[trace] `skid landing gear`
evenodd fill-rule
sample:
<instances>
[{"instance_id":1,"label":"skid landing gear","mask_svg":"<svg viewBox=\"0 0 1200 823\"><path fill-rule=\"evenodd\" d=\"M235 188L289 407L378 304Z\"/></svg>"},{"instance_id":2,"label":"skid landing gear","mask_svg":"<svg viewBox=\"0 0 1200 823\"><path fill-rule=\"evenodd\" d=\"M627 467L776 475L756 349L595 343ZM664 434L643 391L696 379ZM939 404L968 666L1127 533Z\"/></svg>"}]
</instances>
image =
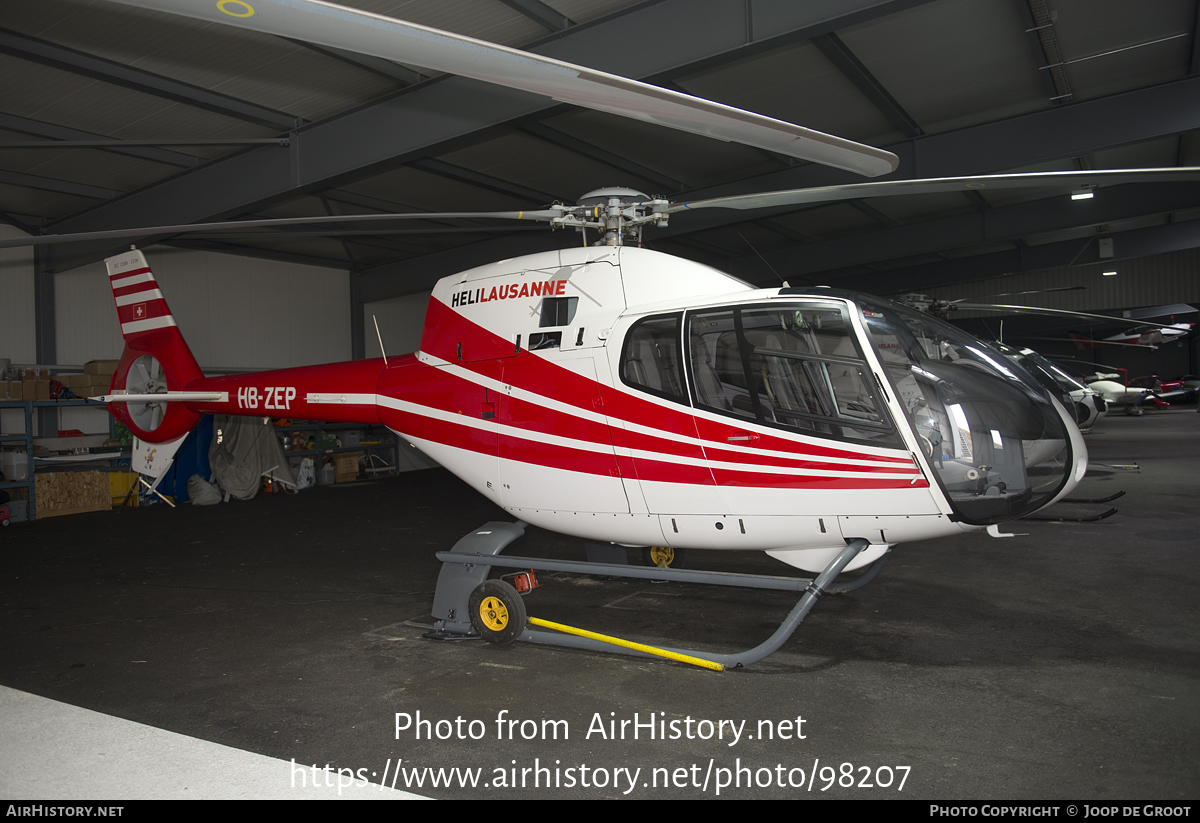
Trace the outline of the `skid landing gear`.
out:
<instances>
[{"instance_id":1,"label":"skid landing gear","mask_svg":"<svg viewBox=\"0 0 1200 823\"><path fill-rule=\"evenodd\" d=\"M853 591L872 581L886 561L887 552L860 576L842 587L833 584L846 565L871 544L865 539L852 539L815 579L715 572L580 561L562 561L541 558L498 556L505 547L524 534L526 523L492 522L459 540L451 551L436 554L442 564L432 611L436 624L427 637L442 639L481 637L494 643L525 642L651 657L655 655L589 637L529 629L523 602L514 588L499 580L487 580L491 568L529 569L596 575L802 592L797 603L776 631L763 644L736 654L719 654L678 649L659 650L712 662L720 668L736 668L758 662L778 650L806 617L822 594Z\"/></svg>"}]
</instances>

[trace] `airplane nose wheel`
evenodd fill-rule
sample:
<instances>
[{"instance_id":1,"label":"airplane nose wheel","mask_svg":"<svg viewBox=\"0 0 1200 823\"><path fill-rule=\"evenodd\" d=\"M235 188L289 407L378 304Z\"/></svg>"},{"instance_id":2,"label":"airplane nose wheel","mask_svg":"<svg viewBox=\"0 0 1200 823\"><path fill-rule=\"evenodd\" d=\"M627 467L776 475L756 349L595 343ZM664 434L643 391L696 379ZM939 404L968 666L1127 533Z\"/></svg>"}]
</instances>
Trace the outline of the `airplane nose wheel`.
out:
<instances>
[{"instance_id":1,"label":"airplane nose wheel","mask_svg":"<svg viewBox=\"0 0 1200 823\"><path fill-rule=\"evenodd\" d=\"M474 589L469 600L469 612L472 626L478 635L488 642L496 644L509 644L518 639L525 629L527 618L524 601L514 587L502 580L486 580Z\"/></svg>"}]
</instances>

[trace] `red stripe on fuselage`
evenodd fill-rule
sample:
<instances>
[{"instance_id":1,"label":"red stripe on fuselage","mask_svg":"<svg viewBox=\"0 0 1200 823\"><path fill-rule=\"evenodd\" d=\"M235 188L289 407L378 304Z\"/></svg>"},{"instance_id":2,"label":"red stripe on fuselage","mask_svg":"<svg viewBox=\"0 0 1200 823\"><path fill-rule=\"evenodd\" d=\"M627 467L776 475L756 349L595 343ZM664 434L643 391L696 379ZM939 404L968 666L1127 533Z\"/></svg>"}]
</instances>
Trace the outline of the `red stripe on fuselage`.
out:
<instances>
[{"instance_id":1,"label":"red stripe on fuselage","mask_svg":"<svg viewBox=\"0 0 1200 823\"><path fill-rule=\"evenodd\" d=\"M525 351L515 352L515 344L473 323L435 299L430 300L422 350L463 369L550 398L589 413L598 411L592 401L600 394L607 416L661 432L661 436L604 424L493 392L445 370L416 362L401 370L388 370L381 376L380 393L444 411L488 419L530 431L531 441L544 434L664 455L668 459L640 456L634 460L618 455L622 473L644 479L707 485L715 483L707 467L670 462L669 456L712 460L775 468L774 473L742 472L718 469L731 485L812 488L898 487L909 485L909 480L834 478L806 475L803 471L844 471L867 474L914 473L911 457L876 454L803 442L760 432L754 446L795 456L765 455L720 448L720 442L742 423L734 419L720 422L693 416L690 407L657 403L605 385ZM454 424L434 426L425 419L412 423L427 433L412 435L491 454L490 447L480 444L478 427L463 427L475 433L465 437L449 433ZM568 454L592 452L542 444L528 462L572 468ZM396 419L396 428L403 432L406 415L383 412L385 419ZM894 467L856 465L851 460L891 463ZM611 466L606 457L595 465L606 473ZM694 441L698 438L709 442L703 451ZM518 365L514 358L520 358L519 369L505 370L506 364ZM585 466L595 461L581 458ZM810 459L825 457L831 462Z\"/></svg>"}]
</instances>

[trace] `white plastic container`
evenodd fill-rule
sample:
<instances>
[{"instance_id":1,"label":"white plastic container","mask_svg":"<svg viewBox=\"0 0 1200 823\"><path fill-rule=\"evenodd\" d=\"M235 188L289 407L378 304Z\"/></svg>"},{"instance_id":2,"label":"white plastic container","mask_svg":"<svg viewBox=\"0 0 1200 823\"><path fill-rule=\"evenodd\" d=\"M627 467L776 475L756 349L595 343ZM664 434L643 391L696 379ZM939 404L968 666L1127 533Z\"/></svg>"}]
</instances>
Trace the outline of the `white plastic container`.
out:
<instances>
[{"instance_id":1,"label":"white plastic container","mask_svg":"<svg viewBox=\"0 0 1200 823\"><path fill-rule=\"evenodd\" d=\"M26 453L22 451L5 451L0 454L0 469L3 473L6 482L11 482L23 481L28 479L28 459Z\"/></svg>"}]
</instances>

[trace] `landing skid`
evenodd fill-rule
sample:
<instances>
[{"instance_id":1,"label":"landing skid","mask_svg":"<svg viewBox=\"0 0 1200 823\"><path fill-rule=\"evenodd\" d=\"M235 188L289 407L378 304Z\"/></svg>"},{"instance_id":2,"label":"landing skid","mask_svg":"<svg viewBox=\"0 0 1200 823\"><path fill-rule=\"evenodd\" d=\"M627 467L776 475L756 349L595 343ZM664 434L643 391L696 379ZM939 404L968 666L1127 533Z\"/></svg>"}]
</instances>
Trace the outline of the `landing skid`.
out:
<instances>
[{"instance_id":1,"label":"landing skid","mask_svg":"<svg viewBox=\"0 0 1200 823\"><path fill-rule=\"evenodd\" d=\"M1094 522L1105 519L1117 513L1118 509L1114 507L1099 514L1088 516L1060 517L1044 517L1032 516L1021 518L1022 521L1068 522Z\"/></svg>"},{"instance_id":2,"label":"landing skid","mask_svg":"<svg viewBox=\"0 0 1200 823\"><path fill-rule=\"evenodd\" d=\"M505 547L524 534L526 523L490 522L461 539L452 550L435 555L443 564L438 581L432 613L435 619L434 630L425 636L437 639L457 639L481 636L472 622L472 596L485 583L492 568L565 572L616 577L803 592L795 606L776 631L764 643L741 653L727 654L668 648L660 649L673 655L685 655L728 668L742 667L765 659L787 641L823 594L854 591L872 581L887 560L887 553L870 565L862 575L840 587L833 584L846 565L871 544L863 538L851 540L815 579L633 566L611 563L555 560L529 557L497 556ZM648 657L662 656L623 647L592 638L526 629L523 603L499 604L492 589L485 590L483 603L497 607L503 621L519 616L522 630L512 639L539 644ZM486 626L497 617L491 612L483 617Z\"/></svg>"},{"instance_id":3,"label":"landing skid","mask_svg":"<svg viewBox=\"0 0 1200 823\"><path fill-rule=\"evenodd\" d=\"M1125 491L1121 490L1113 494L1102 498L1064 498L1058 502L1069 503L1087 503L1096 504L1107 503L1117 499L1125 495Z\"/></svg>"}]
</instances>

